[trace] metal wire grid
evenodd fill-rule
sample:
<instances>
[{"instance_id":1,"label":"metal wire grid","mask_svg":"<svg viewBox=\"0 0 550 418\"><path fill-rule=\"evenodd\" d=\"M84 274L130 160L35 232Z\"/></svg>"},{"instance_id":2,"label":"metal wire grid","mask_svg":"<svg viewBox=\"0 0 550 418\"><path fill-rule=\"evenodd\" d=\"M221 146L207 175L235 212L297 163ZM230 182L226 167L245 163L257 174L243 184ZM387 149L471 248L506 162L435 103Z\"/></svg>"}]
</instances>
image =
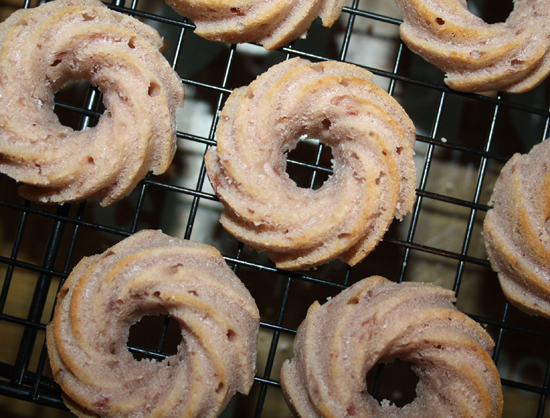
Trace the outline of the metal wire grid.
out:
<instances>
[{"instance_id":1,"label":"metal wire grid","mask_svg":"<svg viewBox=\"0 0 550 418\"><path fill-rule=\"evenodd\" d=\"M88 254L90 240L105 241L94 246L111 244L145 227L170 228L174 213L166 209L174 199L184 198L186 202L186 221L180 237L200 240L218 247L257 300L262 317L261 330L266 337L265 356L260 359L254 389L248 397L237 395L231 408L233 416L285 416L278 379L278 368L283 358L292 356L288 346L311 301L332 296L356 281L370 274L381 274L395 281L414 280L417 269L445 265L453 276L446 284L457 293L457 307L469 306L471 284L483 289L474 295L481 307L464 311L488 328L496 343L493 356L501 373L505 399L505 416L545 417L550 415L546 406L550 380L550 333L546 322L520 314L504 300L486 259L471 251L480 236L479 226L487 209L487 196L492 186L489 176L497 172L514 151L527 152L531 145L549 136L548 83L544 83L533 94L513 96L500 94L489 96L455 93L444 86L441 74L412 54L398 41L391 69L363 65L386 83L387 89L408 111L418 128L417 160L418 180L417 197L413 212L402 224L393 226L374 253L358 266L350 268L337 261L307 273L290 273L277 270L267 258L254 252L219 230L208 236L196 231L199 219L213 207L220 206L208 185L204 165L200 164L193 176L194 186L180 186L170 176L146 177L131 196L114 205L115 213L124 212L122 221L102 218L100 209L92 202L48 208L16 197L14 181L0 175L0 213L6 244L0 248L0 267L3 277L0 299L0 335L13 331L18 335L16 355L8 357L0 345L0 395L63 409L59 390L49 372L43 331L53 312L53 297L80 257ZM233 73L242 59L239 46L227 46L208 67L219 78L205 80L202 75L187 75L184 62L190 46L201 41L193 36L193 24L175 15L151 12L143 2L113 1L110 8L154 23L161 33L170 30L171 50L166 54L187 88L209 94L212 108L209 130L205 135L179 130L179 144L196 144L203 150L214 145L217 116L237 80ZM347 61L350 46L359 35L355 28L357 20L397 26L400 19L369 11L372 2L353 0L344 8L339 29L338 46L320 54L315 44L300 40L269 54L277 61L299 56L315 61L330 59ZM289 170L300 170L308 176L303 187L314 187L330 173L330 152L320 143L299 154L289 154ZM72 117L77 129L93 125L101 113L101 93L90 86L81 105L57 100L57 111L75 112ZM455 244L429 240L434 234L426 222L441 214L464 219L463 234L451 237ZM163 318L157 337L145 348L129 341L129 349L137 356L164 358L168 353L167 348L170 331L170 318ZM475 175L467 198L437 187L437 180L444 172L462 182L464 160ZM32 275L24 315L11 313L15 289L25 276ZM376 397L385 397L384 386L390 384L386 366L380 365L369 377L369 391ZM509 130L509 120L515 115L532 120L520 133L529 138L522 143ZM538 366L534 377L523 368L524 374L510 373L511 352L519 362ZM458 102L464 109L475 108L457 124L451 120ZM419 96L430 105L419 108L414 99ZM437 268L428 273L429 281L437 282ZM476 137L474 142L461 134L463 130ZM34 249L34 257L24 256L28 248ZM21 7L36 6L27 0ZM321 27L333 37L337 33ZM312 27L309 39L318 31ZM418 238L427 231L428 239Z\"/></svg>"}]
</instances>

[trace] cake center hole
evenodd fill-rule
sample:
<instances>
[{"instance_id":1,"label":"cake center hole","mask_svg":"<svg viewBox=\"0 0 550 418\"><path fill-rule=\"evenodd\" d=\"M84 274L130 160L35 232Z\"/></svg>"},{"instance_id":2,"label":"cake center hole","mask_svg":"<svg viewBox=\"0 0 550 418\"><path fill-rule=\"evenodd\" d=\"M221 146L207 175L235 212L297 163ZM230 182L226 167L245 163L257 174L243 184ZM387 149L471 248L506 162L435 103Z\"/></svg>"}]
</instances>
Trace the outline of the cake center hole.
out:
<instances>
[{"instance_id":1,"label":"cake center hole","mask_svg":"<svg viewBox=\"0 0 550 418\"><path fill-rule=\"evenodd\" d=\"M298 187L305 188L319 189L329 178L331 174L328 170L332 170L332 164L333 156L331 148L325 144L320 144L318 140L308 138L304 136L298 141L297 146L286 155L287 159L287 172L290 178L295 182Z\"/></svg>"},{"instance_id":2,"label":"cake center hole","mask_svg":"<svg viewBox=\"0 0 550 418\"><path fill-rule=\"evenodd\" d=\"M104 113L105 109L102 99L102 95L100 91L91 85L89 81L85 80L77 80L75 81L68 81L55 95L55 103L54 112L57 116L61 124L77 131L82 130L88 127L93 127L97 125L100 116Z\"/></svg>"},{"instance_id":3,"label":"cake center hole","mask_svg":"<svg viewBox=\"0 0 550 418\"><path fill-rule=\"evenodd\" d=\"M513 9L513 0L468 0L467 6L469 11L482 19L489 24L497 23L506 21Z\"/></svg>"},{"instance_id":4,"label":"cake center hole","mask_svg":"<svg viewBox=\"0 0 550 418\"><path fill-rule=\"evenodd\" d=\"M178 353L178 348L182 342L182 337L180 328L178 322L174 319L167 315L145 315L140 320L130 327L127 347L135 359L139 361L145 359L155 359L160 361L162 357L174 355Z\"/></svg>"},{"instance_id":5,"label":"cake center hole","mask_svg":"<svg viewBox=\"0 0 550 418\"><path fill-rule=\"evenodd\" d=\"M412 369L410 363L396 359L394 362L381 365L379 364L372 368L367 375L367 384L368 392L380 402L387 400L398 407L402 407L412 402L416 396L416 387L419 380L417 376ZM374 393L376 388L378 393Z\"/></svg>"}]
</instances>

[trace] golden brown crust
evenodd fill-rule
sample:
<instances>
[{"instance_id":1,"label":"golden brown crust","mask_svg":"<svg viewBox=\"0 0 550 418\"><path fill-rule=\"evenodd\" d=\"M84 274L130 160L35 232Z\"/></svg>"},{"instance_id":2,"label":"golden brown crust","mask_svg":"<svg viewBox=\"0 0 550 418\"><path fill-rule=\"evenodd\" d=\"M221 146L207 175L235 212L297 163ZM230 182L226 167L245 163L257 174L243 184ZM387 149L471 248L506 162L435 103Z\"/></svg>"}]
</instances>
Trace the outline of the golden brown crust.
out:
<instances>
[{"instance_id":1,"label":"golden brown crust","mask_svg":"<svg viewBox=\"0 0 550 418\"><path fill-rule=\"evenodd\" d=\"M133 18L110 10L98 0L57 0L32 9L20 10L0 25L0 170L23 184L19 191L25 198L51 203L63 203L97 197L104 206L126 196L149 171L159 175L169 167L175 151L175 111L183 102L183 87L180 80L159 51L163 41L155 30ZM77 131L62 125L53 111L54 93L69 81L86 79L101 89L106 110L95 127Z\"/></svg>"},{"instance_id":2,"label":"golden brown crust","mask_svg":"<svg viewBox=\"0 0 550 418\"><path fill-rule=\"evenodd\" d=\"M334 62L313 63L297 58L276 65L248 86L235 90L228 99L222 111L217 131L217 148L206 153L206 165L209 178L225 209L222 215L222 224L235 237L259 251L265 251L280 268L292 270L309 268L339 257L351 266L358 263L376 246L394 218L401 219L413 206L415 195L415 171L412 155L415 138L414 125L397 102L372 82L372 73L352 65ZM285 152L293 149L302 135L318 139L331 147L334 159L333 176L316 190L298 187L287 175Z\"/></svg>"},{"instance_id":3,"label":"golden brown crust","mask_svg":"<svg viewBox=\"0 0 550 418\"><path fill-rule=\"evenodd\" d=\"M547 0L519 0L514 2L514 9L505 22L488 24L470 12L467 8L465 0L396 0L405 17L400 29L402 39L414 51L446 72L445 82L453 89L468 92L498 90L518 93L528 91L545 79L550 71L550 28L547 23L550 18L550 6Z\"/></svg>"},{"instance_id":4,"label":"golden brown crust","mask_svg":"<svg viewBox=\"0 0 550 418\"><path fill-rule=\"evenodd\" d=\"M241 0L228 2L224 0L167 0L168 4L182 15L192 20L196 26L195 32L204 38L216 41L233 43L254 42L260 43L267 49L276 49L301 36L305 33L315 18L321 17L323 25L329 27L336 21L346 0L295 0L291 1L281 0Z\"/></svg>"},{"instance_id":5,"label":"golden brown crust","mask_svg":"<svg viewBox=\"0 0 550 418\"><path fill-rule=\"evenodd\" d=\"M248 393L254 379L256 349L259 327L259 313L252 297L218 252L213 247L169 237L158 231L145 230L135 234L117 244L102 254L85 258L76 266L59 293L54 318L47 328L47 346L54 378L62 387L66 404L77 416L126 417L217 417L235 392ZM134 359L126 346L130 326L145 315L167 313L179 323L183 338L177 353L160 362Z\"/></svg>"},{"instance_id":6,"label":"golden brown crust","mask_svg":"<svg viewBox=\"0 0 550 418\"><path fill-rule=\"evenodd\" d=\"M434 285L410 282L397 284L378 276L372 276L357 283L322 305L315 303L311 306L304 321L300 326L294 342L294 358L284 363L281 373L281 384L286 398L296 417L346 417L350 416L371 417L500 417L502 413L502 395L499 375L489 353L494 343L481 326L457 310L453 304L453 292ZM417 396L411 403L399 408L384 401L381 405L367 393L365 385L367 372L378 362L390 362L398 358L412 364L412 368L418 376Z\"/></svg>"},{"instance_id":7,"label":"golden brown crust","mask_svg":"<svg viewBox=\"0 0 550 418\"><path fill-rule=\"evenodd\" d=\"M494 207L487 213L484 223L484 241L492 268L496 271L503 291L510 302L521 310L531 315L538 315L550 318L550 249L550 235L548 229L548 220L550 216L550 175L548 171L550 158L550 143L547 139L543 143L535 145L527 155L515 154L504 166L494 188L490 203Z\"/></svg>"}]
</instances>

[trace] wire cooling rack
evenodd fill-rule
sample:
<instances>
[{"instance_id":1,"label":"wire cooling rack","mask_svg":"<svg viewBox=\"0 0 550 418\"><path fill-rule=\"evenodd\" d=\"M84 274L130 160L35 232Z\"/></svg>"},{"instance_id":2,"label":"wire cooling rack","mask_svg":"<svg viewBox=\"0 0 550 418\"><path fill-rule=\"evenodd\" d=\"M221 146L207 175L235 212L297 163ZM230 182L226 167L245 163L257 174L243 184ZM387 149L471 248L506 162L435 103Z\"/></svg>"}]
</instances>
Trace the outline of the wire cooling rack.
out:
<instances>
[{"instance_id":1,"label":"wire cooling rack","mask_svg":"<svg viewBox=\"0 0 550 418\"><path fill-rule=\"evenodd\" d=\"M178 152L167 174L144 179L130 196L105 209L93 201L57 207L28 202L18 197L14 181L0 174L0 410L4 416L62 416L67 413L49 368L44 338L58 289L80 258L98 253L144 227L160 229L169 235L200 241L217 247L254 296L262 314L256 380L249 396L236 395L222 416L249 417L289 417L278 382L281 363L292 356L292 339L310 304L315 300L324 301L356 281L377 273L395 281L425 281L455 290L458 308L482 324L496 341L493 356L502 379L505 417L549 417L548 400L550 375L550 330L548 321L528 316L507 304L484 252L481 231L489 197L501 167L516 152L524 153L548 136L550 94L548 81L526 94L512 95L495 92L482 95L454 93L443 84L443 73L409 51L398 39L399 13L393 3L386 0L349 0L334 28L323 28L317 20L305 38L270 53L257 45L229 45L202 40L193 33L194 26L160 1L119 0L108 4L115 10L135 16L156 28L166 40L164 53L186 87L186 105L178 115ZM247 84L277 62L299 55L312 61L341 60L362 66L375 73L375 81L399 101L416 125L417 197L413 212L402 222L395 222L374 252L353 269L336 260L309 272L290 273L277 270L268 258L239 243L222 229L218 221L222 209L207 181L203 161L204 151L215 144L216 117L232 89ZM131 328L128 346L136 358L161 358L174 353L181 339L177 325L168 317L146 317ZM78 130L94 125L102 112L101 93L83 81L71 83L56 94L56 110L61 122ZM307 139L288 155L288 173L302 187L318 188L331 172L331 149ZM377 366L367 377L369 393L402 406L412 400L417 379L407 364L398 362ZM469 8L488 22L503 21L512 8L512 2L470 1ZM37 6L35 2L8 0L2 10L3 18L18 8Z\"/></svg>"}]
</instances>

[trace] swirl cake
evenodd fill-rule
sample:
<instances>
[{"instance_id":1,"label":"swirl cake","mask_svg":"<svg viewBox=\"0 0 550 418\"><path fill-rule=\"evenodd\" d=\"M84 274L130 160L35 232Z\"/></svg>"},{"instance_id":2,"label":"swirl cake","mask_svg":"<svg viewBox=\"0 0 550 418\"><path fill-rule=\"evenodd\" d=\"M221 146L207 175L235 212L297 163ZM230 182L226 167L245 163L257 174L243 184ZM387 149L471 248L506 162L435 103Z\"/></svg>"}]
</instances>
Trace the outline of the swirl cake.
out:
<instances>
[{"instance_id":1,"label":"swirl cake","mask_svg":"<svg viewBox=\"0 0 550 418\"><path fill-rule=\"evenodd\" d=\"M256 349L259 327L259 312L249 292L213 247L169 237L159 231L145 230L131 236L99 255L85 258L77 265L59 292L58 301L53 320L47 327L47 342L51 365L56 382L61 385L67 406L79 417L217 417L235 392L248 393L254 379ZM159 361L135 360L126 345L130 327L144 315L166 313L179 322L183 339L176 354Z\"/></svg>"},{"instance_id":2,"label":"swirl cake","mask_svg":"<svg viewBox=\"0 0 550 418\"><path fill-rule=\"evenodd\" d=\"M453 292L434 285L410 282L397 284L377 275L356 283L323 305L316 302L309 308L306 318L300 326L294 342L294 359L284 362L281 374L281 382L284 394L295 416L312 418L317 417L457 417L496 418L502 415L502 395L499 375L489 353L494 343L482 327L455 308ZM412 402L400 408L385 401L380 403L366 391L366 374L377 362L385 363L400 359L411 364L419 379L416 389L417 396Z\"/></svg>"},{"instance_id":3,"label":"swirl cake","mask_svg":"<svg viewBox=\"0 0 550 418\"><path fill-rule=\"evenodd\" d=\"M247 87L236 89L228 99L221 113L217 133L217 149L210 149L205 156L207 172L216 193L225 207L221 221L227 231L256 250L266 252L279 268L293 270L310 268L336 258L354 266L375 248L395 217L401 219L413 206L415 195L415 169L411 153L415 142L415 130L411 120L396 101L373 83L371 73L354 65L335 62L312 63L297 57L274 66ZM318 139L332 148L333 176L317 190L299 188L286 171L286 152L294 148L302 135Z\"/></svg>"},{"instance_id":4,"label":"swirl cake","mask_svg":"<svg viewBox=\"0 0 550 418\"><path fill-rule=\"evenodd\" d=\"M196 26L195 34L210 40L233 43L254 42L260 43L267 49L276 49L301 36L305 33L315 18L321 17L323 26L331 27L340 15L345 0L296 0L292 1L280 0L241 0L228 2L207 0L167 0L167 4L182 15L192 20Z\"/></svg>"},{"instance_id":5,"label":"swirl cake","mask_svg":"<svg viewBox=\"0 0 550 418\"><path fill-rule=\"evenodd\" d=\"M497 181L489 204L494 207L487 212L483 227L484 242L493 270L497 272L501 287L508 300L515 306L526 313L550 318L550 236L548 226L550 215L550 175L549 171L550 157L550 141L547 140L534 146L528 154L515 154L504 166Z\"/></svg>"},{"instance_id":6,"label":"swirl cake","mask_svg":"<svg viewBox=\"0 0 550 418\"><path fill-rule=\"evenodd\" d=\"M404 21L400 28L401 36L409 48L447 73L445 81L452 89L469 92L497 90L520 93L532 89L548 76L550 69L550 3L546 0L514 0L514 9L505 22L488 24L468 10L466 0L396 0L403 13Z\"/></svg>"},{"instance_id":7,"label":"swirl cake","mask_svg":"<svg viewBox=\"0 0 550 418\"><path fill-rule=\"evenodd\" d=\"M147 173L161 174L169 167L175 152L175 109L183 104L183 84L159 51L163 41L155 30L133 18L110 10L98 0L58 0L30 9L20 9L0 25L0 171L24 184L19 191L23 197L48 203L63 203L97 197L102 205L106 206L127 195ZM101 90L106 110L95 127L77 131L61 124L53 110L55 93L68 81L86 79Z\"/></svg>"}]
</instances>

